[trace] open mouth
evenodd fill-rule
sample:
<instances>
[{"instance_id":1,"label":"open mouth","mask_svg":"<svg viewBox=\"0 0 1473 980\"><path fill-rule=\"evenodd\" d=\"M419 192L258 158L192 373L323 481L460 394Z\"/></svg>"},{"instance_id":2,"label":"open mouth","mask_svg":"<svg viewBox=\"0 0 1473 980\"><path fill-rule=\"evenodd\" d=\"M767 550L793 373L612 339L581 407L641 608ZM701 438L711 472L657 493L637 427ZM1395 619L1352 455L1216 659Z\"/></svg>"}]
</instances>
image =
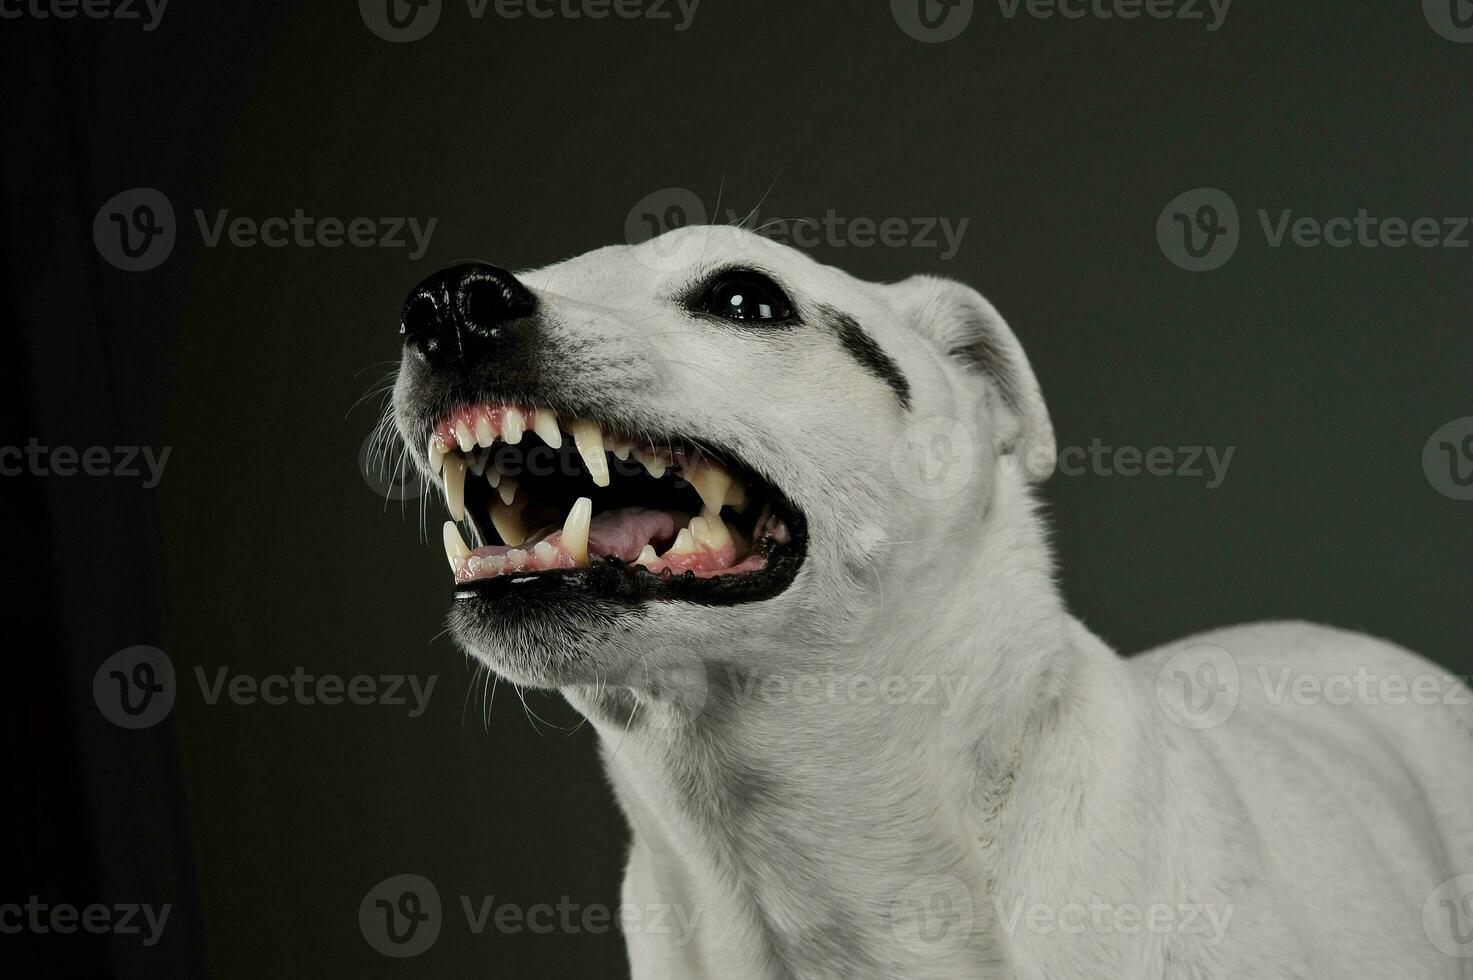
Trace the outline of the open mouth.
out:
<instances>
[{"instance_id":1,"label":"open mouth","mask_svg":"<svg viewBox=\"0 0 1473 980\"><path fill-rule=\"evenodd\" d=\"M485 402L456 409L437 420L428 437L427 462L441 480L451 519L444 526L444 543L460 599L493 598L555 588L632 602L664 598L714 603L750 601L777 595L791 582L803 558L805 523L778 490L736 460L678 437L640 440L585 418L560 417L555 409Z\"/></svg>"}]
</instances>

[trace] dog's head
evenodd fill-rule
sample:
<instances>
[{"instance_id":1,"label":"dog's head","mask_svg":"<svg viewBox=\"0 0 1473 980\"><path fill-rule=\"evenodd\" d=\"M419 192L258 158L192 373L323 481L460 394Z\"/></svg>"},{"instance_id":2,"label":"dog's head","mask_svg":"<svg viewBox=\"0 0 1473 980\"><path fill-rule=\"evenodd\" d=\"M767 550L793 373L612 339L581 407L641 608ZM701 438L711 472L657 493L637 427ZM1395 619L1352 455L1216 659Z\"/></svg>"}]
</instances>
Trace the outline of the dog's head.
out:
<instances>
[{"instance_id":1,"label":"dog's head","mask_svg":"<svg viewBox=\"0 0 1473 980\"><path fill-rule=\"evenodd\" d=\"M489 265L467 264L438 273L413 290L403 310L404 351L393 401L397 428L422 469L443 485L451 518L443 532L456 586L450 626L459 642L509 679L536 686L636 683L641 668L721 658L773 658L795 638L854 634L877 608L867 603L877 583L888 599L904 600L909 585L944 582L949 549L971 547L999 473L1040 479L1053 469L1053 435L1037 384L1017 341L990 304L966 286L925 276L888 286L862 282L752 233L724 227L690 227L640 245L605 248L519 276ZM940 472L941 490L925 478L928 466Z\"/></svg>"}]
</instances>

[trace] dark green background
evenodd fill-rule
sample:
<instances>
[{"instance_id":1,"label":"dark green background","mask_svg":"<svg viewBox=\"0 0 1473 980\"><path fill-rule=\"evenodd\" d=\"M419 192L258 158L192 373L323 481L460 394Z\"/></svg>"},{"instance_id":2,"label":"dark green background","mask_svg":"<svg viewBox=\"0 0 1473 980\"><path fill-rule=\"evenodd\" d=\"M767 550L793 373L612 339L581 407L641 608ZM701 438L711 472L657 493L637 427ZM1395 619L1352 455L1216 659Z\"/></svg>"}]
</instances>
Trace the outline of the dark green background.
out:
<instances>
[{"instance_id":1,"label":"dark green background","mask_svg":"<svg viewBox=\"0 0 1473 980\"><path fill-rule=\"evenodd\" d=\"M1421 468L1422 445L1444 423L1473 413L1473 250L1269 249L1255 212L1415 217L1473 215L1473 48L1437 36L1416 2L1236 2L1219 32L1194 22L1005 19L986 1L961 39L922 45L898 30L887 4L705 0L688 32L646 21L475 21L449 0L437 31L416 44L389 45L366 30L352 3L315 4L222 25L182 6L166 14L137 116L169 132L172 151L200 164L182 188L150 170L147 145L137 149L132 183L161 187L181 214L181 242L169 264L181 302L166 335L163 440L175 453L160 490L165 643L184 679L176 727L210 971L214 976L623 976L619 937L469 934L455 896L496 894L498 901L617 903L625 834L595 759L594 737L555 696L500 690L483 726L481 681L441 631L450 584L437 536L442 504L429 504L430 544L421 544L417 513L375 498L355 463L380 402L353 407L397 358L397 309L409 287L436 268L472 256L523 269L623 239L628 211L650 192L673 185L766 220L820 215L970 218L960 255L946 263L935 250L820 247L814 256L870 280L940 272L979 287L1007 315L1031 356L1063 445L1236 447L1224 485L1181 477L1056 477L1046 488L1064 589L1075 613L1120 651L1136 651L1206 627L1264 618L1306 618L1385 635L1464 674L1473 669L1473 504L1438 495ZM192 669L439 674L429 711L417 720L394 708L205 706ZM189 209L248 215L437 216L431 251L415 263L402 250L201 248ZM447 904L447 924L431 952L404 963L381 958L358 935L357 903L374 882L402 871L430 876ZM1244 214L1243 244L1226 268L1194 275L1169 264L1155 242L1156 217L1177 194L1203 185L1227 190Z\"/></svg>"}]
</instances>

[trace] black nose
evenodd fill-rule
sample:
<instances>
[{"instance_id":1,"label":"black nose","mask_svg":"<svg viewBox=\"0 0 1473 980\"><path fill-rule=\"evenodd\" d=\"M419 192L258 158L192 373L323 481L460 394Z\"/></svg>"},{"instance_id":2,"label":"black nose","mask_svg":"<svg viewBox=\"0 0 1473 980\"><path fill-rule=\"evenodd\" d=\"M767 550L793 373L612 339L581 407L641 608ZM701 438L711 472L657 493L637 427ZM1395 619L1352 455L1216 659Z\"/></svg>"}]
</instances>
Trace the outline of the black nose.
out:
<instances>
[{"instance_id":1,"label":"black nose","mask_svg":"<svg viewBox=\"0 0 1473 980\"><path fill-rule=\"evenodd\" d=\"M444 269L427 278L411 291L404 305L400 332L407 347L413 348L430 361L442 363L465 362L506 353L511 346L525 341L534 327L530 318L537 308L537 298L508 271L485 263L469 263Z\"/></svg>"}]
</instances>

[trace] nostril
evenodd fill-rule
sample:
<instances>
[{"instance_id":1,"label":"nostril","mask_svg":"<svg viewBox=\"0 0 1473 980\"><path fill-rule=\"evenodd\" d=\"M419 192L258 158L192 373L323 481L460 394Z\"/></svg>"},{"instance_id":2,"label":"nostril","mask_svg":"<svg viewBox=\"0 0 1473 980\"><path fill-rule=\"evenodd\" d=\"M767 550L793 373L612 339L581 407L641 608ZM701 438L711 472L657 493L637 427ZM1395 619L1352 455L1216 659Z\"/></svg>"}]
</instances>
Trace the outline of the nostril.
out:
<instances>
[{"instance_id":1,"label":"nostril","mask_svg":"<svg viewBox=\"0 0 1473 980\"><path fill-rule=\"evenodd\" d=\"M464 286L463 299L467 324L474 329L490 329L507 318L509 304L506 291L501 284L493 280L483 279L474 279Z\"/></svg>"}]
</instances>

